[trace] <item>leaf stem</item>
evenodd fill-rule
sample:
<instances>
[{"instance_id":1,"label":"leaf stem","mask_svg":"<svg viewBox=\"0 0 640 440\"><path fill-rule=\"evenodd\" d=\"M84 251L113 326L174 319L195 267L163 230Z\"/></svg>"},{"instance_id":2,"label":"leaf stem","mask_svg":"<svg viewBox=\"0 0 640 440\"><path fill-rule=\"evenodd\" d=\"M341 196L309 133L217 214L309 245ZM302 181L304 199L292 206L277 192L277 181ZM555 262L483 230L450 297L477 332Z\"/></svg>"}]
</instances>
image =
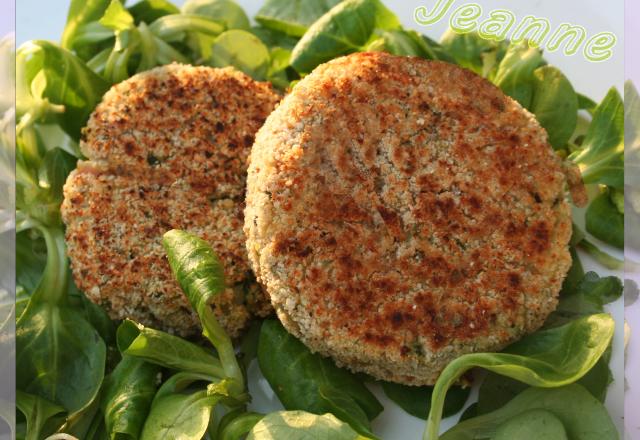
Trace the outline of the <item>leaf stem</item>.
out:
<instances>
[{"instance_id":1,"label":"leaf stem","mask_svg":"<svg viewBox=\"0 0 640 440\"><path fill-rule=\"evenodd\" d=\"M242 392L244 388L244 377L238 363L233 345L230 339L213 314L212 309L207 304L203 304L201 313L202 318L203 332L204 336L210 340L218 352L219 357L225 374L230 378L234 379L231 386L234 393Z\"/></svg>"},{"instance_id":2,"label":"leaf stem","mask_svg":"<svg viewBox=\"0 0 640 440\"><path fill-rule=\"evenodd\" d=\"M56 305L66 301L67 288L68 284L68 267L69 263L65 250L64 234L61 227L46 227L36 222L35 226L43 235L47 249L47 260L43 276L31 298L30 304L38 302L45 302Z\"/></svg>"},{"instance_id":3,"label":"leaf stem","mask_svg":"<svg viewBox=\"0 0 640 440\"><path fill-rule=\"evenodd\" d=\"M592 243L585 239L580 241L579 246L584 250L596 260L607 268L611 270L622 270L624 267L624 261L620 260L605 252L600 249Z\"/></svg>"},{"instance_id":4,"label":"leaf stem","mask_svg":"<svg viewBox=\"0 0 640 440\"><path fill-rule=\"evenodd\" d=\"M423 440L438 440L440 424L442 417L445 399L448 390L463 373L472 365L474 355L466 355L458 358L450 363L441 374L434 387L429 415L423 437Z\"/></svg>"},{"instance_id":5,"label":"leaf stem","mask_svg":"<svg viewBox=\"0 0 640 440\"><path fill-rule=\"evenodd\" d=\"M237 417L227 424L216 439L217 440L234 440L240 438L244 435L248 434L258 422L264 418L264 415L258 413L248 412Z\"/></svg>"}]
</instances>

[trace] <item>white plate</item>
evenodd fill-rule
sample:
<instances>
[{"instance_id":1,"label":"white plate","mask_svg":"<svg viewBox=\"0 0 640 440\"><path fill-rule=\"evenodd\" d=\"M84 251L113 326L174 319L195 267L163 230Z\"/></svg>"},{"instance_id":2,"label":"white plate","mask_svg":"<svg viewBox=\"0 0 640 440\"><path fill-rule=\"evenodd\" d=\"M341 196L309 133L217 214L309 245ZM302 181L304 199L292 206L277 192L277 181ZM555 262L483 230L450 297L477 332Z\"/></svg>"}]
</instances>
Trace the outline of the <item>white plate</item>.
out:
<instances>
[{"instance_id":1,"label":"white plate","mask_svg":"<svg viewBox=\"0 0 640 440\"><path fill-rule=\"evenodd\" d=\"M609 0L604 4L598 0L532 0L516 2L504 0L474 0L483 7L485 17L493 9L509 9L520 19L528 15L549 19L553 27L566 22L584 26L590 35L605 31L618 32L619 39L612 58L603 63L593 63L585 60L580 52L570 58L560 52L545 54L546 60L558 67L570 78L576 90L598 101L602 99L611 86L615 86L622 92L624 79L623 48L624 0ZM46 39L59 40L65 21L67 2L59 0L19 0L17 7L17 40L19 44L30 39ZM614 340L611 367L615 380L610 389L606 404L621 433L623 428L624 375L623 354L623 327L624 307L622 299L608 308L618 323ZM420 439L424 426L423 421L408 415L390 401L378 390L374 389L386 409L373 423L374 431L384 439ZM436 0L416 1L383 0L386 5L398 15L404 25L417 30L437 40L447 28L446 20L427 28L417 25L412 18L415 7L424 6L430 9L436 4ZM261 412L283 409L266 381L260 375L255 362L249 370L251 393L253 397L252 409ZM265 0L238 0L251 18ZM585 270L594 270L603 275L611 273L586 256L581 254ZM457 415L443 421L443 430L454 425ZM608 247L609 252L622 258L622 253ZM454 3L452 10L467 1L460 0ZM172 0L178 5L184 0ZM622 273L612 273L622 278Z\"/></svg>"}]
</instances>

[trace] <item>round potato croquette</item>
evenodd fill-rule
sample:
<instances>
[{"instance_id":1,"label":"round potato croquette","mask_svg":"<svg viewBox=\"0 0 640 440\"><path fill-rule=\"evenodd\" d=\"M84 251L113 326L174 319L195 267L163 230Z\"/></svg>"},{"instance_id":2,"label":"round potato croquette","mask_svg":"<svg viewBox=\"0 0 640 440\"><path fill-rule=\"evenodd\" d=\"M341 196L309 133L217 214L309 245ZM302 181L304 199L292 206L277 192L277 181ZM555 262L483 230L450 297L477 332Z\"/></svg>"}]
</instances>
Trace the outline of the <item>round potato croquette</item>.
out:
<instances>
[{"instance_id":1,"label":"round potato croquette","mask_svg":"<svg viewBox=\"0 0 640 440\"><path fill-rule=\"evenodd\" d=\"M557 304L557 296L570 265L571 214L565 193L566 181L559 158L552 151L545 132L531 114L489 82L467 70L446 63L377 53L362 53L336 59L316 69L293 89L258 132L250 158L245 219L249 258L259 281L265 286L282 324L313 350L332 357L339 365L383 379L414 385L433 384L445 365L464 353L498 350L540 327Z\"/></svg>"},{"instance_id":2,"label":"round potato croquette","mask_svg":"<svg viewBox=\"0 0 640 440\"><path fill-rule=\"evenodd\" d=\"M268 84L256 82L236 70L172 64L141 73L113 87L97 107L83 132L80 148L88 160L80 162L65 184L62 214L66 227L66 240L74 278L79 288L93 301L105 307L113 319L131 318L144 324L185 336L200 332L199 321L171 272L162 245L162 235L170 229L184 229L201 237L211 244L223 263L228 289L215 301L214 310L223 327L235 337L254 314L263 315L271 310L268 300L256 282L249 267L242 228L247 160L256 132L281 98Z\"/></svg>"}]
</instances>

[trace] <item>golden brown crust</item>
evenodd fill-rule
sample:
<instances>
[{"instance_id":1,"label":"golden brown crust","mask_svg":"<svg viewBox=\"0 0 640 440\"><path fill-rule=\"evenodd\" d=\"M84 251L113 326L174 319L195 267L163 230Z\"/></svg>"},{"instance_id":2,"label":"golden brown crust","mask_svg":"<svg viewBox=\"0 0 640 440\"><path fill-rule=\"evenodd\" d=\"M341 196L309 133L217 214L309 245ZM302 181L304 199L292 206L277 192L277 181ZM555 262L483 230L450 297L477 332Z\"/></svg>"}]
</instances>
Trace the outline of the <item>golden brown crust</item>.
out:
<instances>
[{"instance_id":1,"label":"golden brown crust","mask_svg":"<svg viewBox=\"0 0 640 440\"><path fill-rule=\"evenodd\" d=\"M565 180L559 161L548 144L546 134L531 115L487 81L469 71L450 64L366 52L345 57L324 64L298 84L258 132L249 170L245 229L250 260L259 280L264 284L285 327L314 350L333 357L339 364L388 380L412 384L432 384L445 365L461 353L499 349L539 327L557 304L557 295L570 263L568 247L571 231L570 209L564 194Z\"/></svg>"},{"instance_id":2,"label":"golden brown crust","mask_svg":"<svg viewBox=\"0 0 640 440\"><path fill-rule=\"evenodd\" d=\"M268 84L255 82L245 75L231 69L218 69L172 64L137 75L113 87L94 111L83 134L81 150L89 160L80 164L67 181L62 213L66 225L68 250L76 283L94 302L104 305L115 320L130 317L143 323L184 335L199 332L199 322L170 272L161 243L162 234L173 228L185 229L202 237L212 245L224 263L227 284L231 287L216 301L216 311L224 326L232 335L237 335L254 311L262 315L266 312L264 295L255 288L247 259L242 229L247 158L256 132L280 99Z\"/></svg>"}]
</instances>

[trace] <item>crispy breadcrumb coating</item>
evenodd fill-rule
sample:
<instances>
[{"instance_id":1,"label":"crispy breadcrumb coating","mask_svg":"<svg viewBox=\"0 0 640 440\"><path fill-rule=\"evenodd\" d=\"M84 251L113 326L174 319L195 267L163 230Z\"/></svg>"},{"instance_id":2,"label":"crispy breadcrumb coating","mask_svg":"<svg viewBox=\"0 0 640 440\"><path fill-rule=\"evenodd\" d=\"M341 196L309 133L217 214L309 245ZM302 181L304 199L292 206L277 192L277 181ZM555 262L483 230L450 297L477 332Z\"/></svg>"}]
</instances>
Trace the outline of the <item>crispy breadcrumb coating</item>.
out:
<instances>
[{"instance_id":1,"label":"crispy breadcrumb coating","mask_svg":"<svg viewBox=\"0 0 640 440\"><path fill-rule=\"evenodd\" d=\"M270 311L268 301L254 280L248 264L242 230L247 159L255 134L280 99L268 84L256 82L236 70L171 64L137 75L113 87L94 111L84 131L80 147L88 161L81 161L66 183L62 215L67 228L66 239L75 281L91 300L105 307L113 319L130 318L148 325L186 336L200 332L199 322L170 271L161 242L163 233L174 228L187 230L203 238L211 244L223 263L228 287L213 305L217 316L231 336L236 336L253 314L264 315Z\"/></svg>"},{"instance_id":2,"label":"crispy breadcrumb coating","mask_svg":"<svg viewBox=\"0 0 640 440\"><path fill-rule=\"evenodd\" d=\"M566 181L559 161L535 117L483 78L452 64L378 53L362 53L340 58L319 67L292 90L259 131L250 157L245 224L250 262L285 327L313 350L332 357L339 364L380 379L415 385L433 384L443 368L460 354L498 350L540 327L557 304L557 296L570 265L571 214L565 193Z\"/></svg>"}]
</instances>

